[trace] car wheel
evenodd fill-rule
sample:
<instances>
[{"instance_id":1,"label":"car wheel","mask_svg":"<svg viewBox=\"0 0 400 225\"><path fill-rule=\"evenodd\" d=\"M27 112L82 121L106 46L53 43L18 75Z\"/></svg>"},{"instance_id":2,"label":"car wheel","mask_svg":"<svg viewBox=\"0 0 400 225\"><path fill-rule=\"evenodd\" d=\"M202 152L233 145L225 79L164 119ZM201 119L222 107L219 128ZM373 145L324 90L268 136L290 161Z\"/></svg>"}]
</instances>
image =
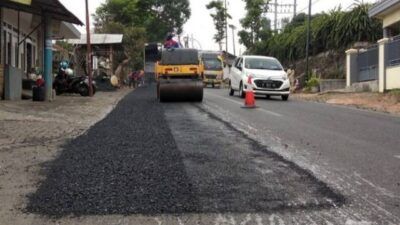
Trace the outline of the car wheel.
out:
<instances>
[{"instance_id":1,"label":"car wheel","mask_svg":"<svg viewBox=\"0 0 400 225\"><path fill-rule=\"evenodd\" d=\"M288 101L289 97L289 95L283 95L281 96L283 101Z\"/></svg>"},{"instance_id":2,"label":"car wheel","mask_svg":"<svg viewBox=\"0 0 400 225\"><path fill-rule=\"evenodd\" d=\"M243 89L243 85L241 82L239 90L239 95L241 98L245 98L245 93Z\"/></svg>"},{"instance_id":3,"label":"car wheel","mask_svg":"<svg viewBox=\"0 0 400 225\"><path fill-rule=\"evenodd\" d=\"M233 96L234 94L234 90L230 84L229 89L229 96Z\"/></svg>"}]
</instances>

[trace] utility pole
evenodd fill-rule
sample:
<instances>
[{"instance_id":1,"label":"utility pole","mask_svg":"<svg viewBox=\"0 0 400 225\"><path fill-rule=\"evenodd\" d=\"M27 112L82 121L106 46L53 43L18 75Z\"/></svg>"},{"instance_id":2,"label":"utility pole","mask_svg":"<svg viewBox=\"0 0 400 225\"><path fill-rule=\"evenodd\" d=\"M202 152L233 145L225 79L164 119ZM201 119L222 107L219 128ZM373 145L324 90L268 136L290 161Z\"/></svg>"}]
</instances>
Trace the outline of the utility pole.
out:
<instances>
[{"instance_id":1,"label":"utility pole","mask_svg":"<svg viewBox=\"0 0 400 225\"><path fill-rule=\"evenodd\" d=\"M191 35L191 43L193 49L194 47L194 37L192 33Z\"/></svg>"},{"instance_id":2,"label":"utility pole","mask_svg":"<svg viewBox=\"0 0 400 225\"><path fill-rule=\"evenodd\" d=\"M274 7L274 30L277 31L278 25L278 2L279 1L275 0Z\"/></svg>"},{"instance_id":3,"label":"utility pole","mask_svg":"<svg viewBox=\"0 0 400 225\"><path fill-rule=\"evenodd\" d=\"M275 1L270 0L268 4L268 10L267 14L269 14L273 16L273 20L271 20L275 23L271 26L274 30L275 32L284 27L279 27L278 16L279 15L283 15L286 17L291 17L296 15L297 13L297 0L294 0L293 4L291 3L288 3L284 1L278 4L278 0L273 0Z\"/></svg>"},{"instance_id":4,"label":"utility pole","mask_svg":"<svg viewBox=\"0 0 400 225\"><path fill-rule=\"evenodd\" d=\"M307 25L307 35L306 52L306 80L309 80L310 76L309 69L309 61L310 43L310 39L311 33L310 35L311 18L312 4L312 0L309 0L308 18Z\"/></svg>"},{"instance_id":5,"label":"utility pole","mask_svg":"<svg viewBox=\"0 0 400 225\"><path fill-rule=\"evenodd\" d=\"M187 35L184 39L185 44L185 48L189 48L189 43L190 37L189 39L189 34L187 34Z\"/></svg>"},{"instance_id":6,"label":"utility pole","mask_svg":"<svg viewBox=\"0 0 400 225\"><path fill-rule=\"evenodd\" d=\"M90 30L90 26L89 13L89 9L88 0L85 0L86 6L86 23L87 41L87 61L89 86L89 96L92 97L93 95L92 75L92 53L91 49Z\"/></svg>"},{"instance_id":7,"label":"utility pole","mask_svg":"<svg viewBox=\"0 0 400 225\"><path fill-rule=\"evenodd\" d=\"M225 26L226 41L226 51L228 54L228 17L227 4L227 0L225 0L225 24L226 28Z\"/></svg>"},{"instance_id":8,"label":"utility pole","mask_svg":"<svg viewBox=\"0 0 400 225\"><path fill-rule=\"evenodd\" d=\"M235 26L231 24L231 25L228 26L232 29L232 36L233 48L233 52L235 56L236 54L236 48L235 43L236 45L235 40L235 32L236 28Z\"/></svg>"}]
</instances>

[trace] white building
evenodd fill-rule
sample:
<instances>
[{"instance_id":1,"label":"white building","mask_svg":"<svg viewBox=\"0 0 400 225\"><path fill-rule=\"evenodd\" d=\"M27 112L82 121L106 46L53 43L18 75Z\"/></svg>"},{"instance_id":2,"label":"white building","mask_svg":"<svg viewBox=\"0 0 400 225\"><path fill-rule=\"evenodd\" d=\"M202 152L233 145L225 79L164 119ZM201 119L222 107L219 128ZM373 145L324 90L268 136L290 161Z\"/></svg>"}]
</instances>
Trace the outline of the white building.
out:
<instances>
[{"instance_id":1,"label":"white building","mask_svg":"<svg viewBox=\"0 0 400 225\"><path fill-rule=\"evenodd\" d=\"M347 52L347 86L352 89L364 91L375 91L384 92L396 89L400 89L400 0L381 0L372 6L369 12L370 17L373 17L382 20L383 30L383 39L379 40L377 44L366 49L349 49Z\"/></svg>"}]
</instances>

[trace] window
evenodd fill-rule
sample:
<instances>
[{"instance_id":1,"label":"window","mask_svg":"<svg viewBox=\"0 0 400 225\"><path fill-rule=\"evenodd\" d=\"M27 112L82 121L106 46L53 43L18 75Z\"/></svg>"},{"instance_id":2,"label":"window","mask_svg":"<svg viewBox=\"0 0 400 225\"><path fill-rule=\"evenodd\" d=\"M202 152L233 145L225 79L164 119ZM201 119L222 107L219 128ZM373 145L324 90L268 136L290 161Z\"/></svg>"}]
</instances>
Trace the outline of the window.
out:
<instances>
[{"instance_id":1,"label":"window","mask_svg":"<svg viewBox=\"0 0 400 225\"><path fill-rule=\"evenodd\" d=\"M280 64L277 60L268 58L247 58L245 62L245 68L249 69L264 70L283 70L282 66Z\"/></svg>"},{"instance_id":2,"label":"window","mask_svg":"<svg viewBox=\"0 0 400 225\"><path fill-rule=\"evenodd\" d=\"M7 42L7 49L6 47L7 53L7 57L6 64L11 65L12 65L12 42L11 44L12 37L11 33L8 33Z\"/></svg>"},{"instance_id":3,"label":"window","mask_svg":"<svg viewBox=\"0 0 400 225\"><path fill-rule=\"evenodd\" d=\"M206 70L208 70L219 71L223 69L222 66L222 61L217 58L208 58L204 59L204 65Z\"/></svg>"},{"instance_id":4,"label":"window","mask_svg":"<svg viewBox=\"0 0 400 225\"><path fill-rule=\"evenodd\" d=\"M5 31L3 31L3 37L2 42L3 40L2 46L1 46L3 50L2 54L3 54L2 56L3 62L1 63L6 64L7 64L7 58L6 60L7 52L7 32Z\"/></svg>"},{"instance_id":5,"label":"window","mask_svg":"<svg viewBox=\"0 0 400 225\"><path fill-rule=\"evenodd\" d=\"M239 59L236 65L234 66L239 69L244 67L242 67L243 63L243 58L239 58Z\"/></svg>"}]
</instances>

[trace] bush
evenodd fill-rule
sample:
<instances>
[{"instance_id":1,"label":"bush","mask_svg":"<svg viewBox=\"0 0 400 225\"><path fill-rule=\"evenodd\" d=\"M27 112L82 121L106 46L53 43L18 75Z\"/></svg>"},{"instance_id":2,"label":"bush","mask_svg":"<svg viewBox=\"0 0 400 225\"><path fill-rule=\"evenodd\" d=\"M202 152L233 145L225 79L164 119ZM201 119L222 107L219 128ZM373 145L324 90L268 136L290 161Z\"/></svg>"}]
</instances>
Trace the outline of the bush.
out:
<instances>
[{"instance_id":1,"label":"bush","mask_svg":"<svg viewBox=\"0 0 400 225\"><path fill-rule=\"evenodd\" d=\"M368 12L371 4L361 4L348 11L342 11L341 7L326 13L322 13L312 16L311 23L311 32L310 55L316 55L323 52L332 51L340 52L342 55L344 51L354 43L361 41L374 43L382 37L381 26L381 22L377 19L369 17ZM258 40L263 44L254 45L254 49L249 50L250 53L261 53L265 55L270 55L278 58L282 63L287 64L302 59L306 56L306 52L307 22L305 13L300 15L292 20L283 31L265 39Z\"/></svg>"},{"instance_id":2,"label":"bush","mask_svg":"<svg viewBox=\"0 0 400 225\"><path fill-rule=\"evenodd\" d=\"M320 82L320 80L315 76L313 76L307 81L306 86L306 87L310 88L314 87L318 87Z\"/></svg>"}]
</instances>

